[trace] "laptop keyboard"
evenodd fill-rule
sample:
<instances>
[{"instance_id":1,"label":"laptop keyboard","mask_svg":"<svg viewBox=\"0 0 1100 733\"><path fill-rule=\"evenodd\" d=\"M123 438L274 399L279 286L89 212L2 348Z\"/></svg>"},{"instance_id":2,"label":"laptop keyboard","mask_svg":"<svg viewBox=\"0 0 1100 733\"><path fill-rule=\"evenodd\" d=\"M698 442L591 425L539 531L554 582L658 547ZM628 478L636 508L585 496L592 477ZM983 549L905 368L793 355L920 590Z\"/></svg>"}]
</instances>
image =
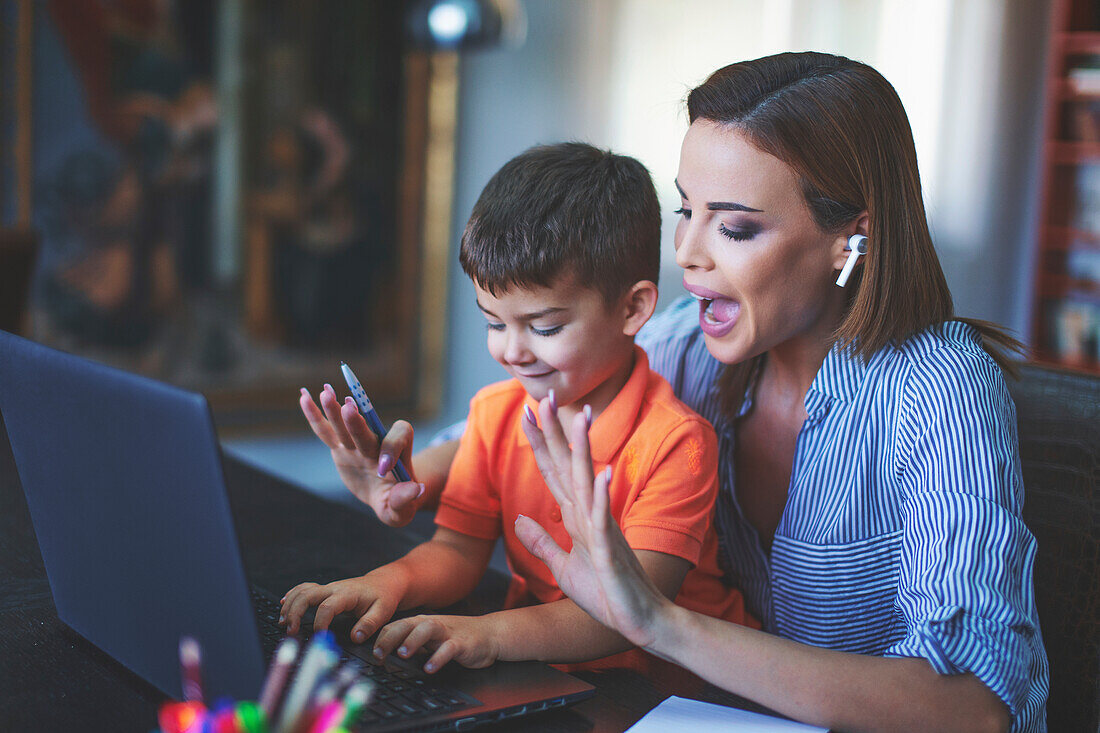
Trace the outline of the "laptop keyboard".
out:
<instances>
[{"instance_id":1,"label":"laptop keyboard","mask_svg":"<svg viewBox=\"0 0 1100 733\"><path fill-rule=\"evenodd\" d=\"M350 648L340 645L341 663L353 659L360 663L360 674L374 684L371 704L364 708L356 723L356 727L368 727L373 724L388 723L407 719L414 724L416 718L481 705L479 701L460 691L435 685L431 677L409 665L409 669L388 667L370 653L371 645ZM278 625L280 606L279 601L263 590L252 588L251 593L253 605L256 610L265 661L270 663L278 644L286 635L284 629ZM297 637L302 643L309 639L312 630L303 628Z\"/></svg>"}]
</instances>

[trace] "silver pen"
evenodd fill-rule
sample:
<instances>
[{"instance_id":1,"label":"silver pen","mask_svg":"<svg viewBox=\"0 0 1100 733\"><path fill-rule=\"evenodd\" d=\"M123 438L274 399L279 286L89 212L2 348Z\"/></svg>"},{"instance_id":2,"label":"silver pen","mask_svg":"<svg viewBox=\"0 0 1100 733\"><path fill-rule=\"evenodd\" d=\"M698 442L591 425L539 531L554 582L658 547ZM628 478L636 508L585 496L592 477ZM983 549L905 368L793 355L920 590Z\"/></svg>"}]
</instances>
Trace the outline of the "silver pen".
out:
<instances>
[{"instance_id":1,"label":"silver pen","mask_svg":"<svg viewBox=\"0 0 1100 733\"><path fill-rule=\"evenodd\" d=\"M380 442L384 439L386 432L385 428L361 384L351 369L345 362L341 362L341 369L352 396L360 413L364 418L368 426L378 438ZM398 457L392 472L399 482L404 482L412 481L410 475Z\"/></svg>"}]
</instances>

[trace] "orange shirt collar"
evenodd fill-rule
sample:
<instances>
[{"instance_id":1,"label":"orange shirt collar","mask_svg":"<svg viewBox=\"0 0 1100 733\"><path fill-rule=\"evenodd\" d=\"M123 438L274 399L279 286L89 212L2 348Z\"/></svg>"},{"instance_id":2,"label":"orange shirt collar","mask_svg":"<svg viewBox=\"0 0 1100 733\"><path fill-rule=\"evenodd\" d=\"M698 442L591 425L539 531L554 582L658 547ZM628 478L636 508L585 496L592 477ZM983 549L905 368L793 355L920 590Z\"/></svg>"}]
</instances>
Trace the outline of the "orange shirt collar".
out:
<instances>
[{"instance_id":1,"label":"orange shirt collar","mask_svg":"<svg viewBox=\"0 0 1100 733\"><path fill-rule=\"evenodd\" d=\"M595 462L608 463L616 455L633 432L648 389L650 371L648 358L645 351L636 344L633 349L634 365L626 383L608 406L595 420L589 432L592 457ZM529 445L527 437L517 424L517 439L520 444ZM538 404L529 394L524 400L537 414Z\"/></svg>"}]
</instances>

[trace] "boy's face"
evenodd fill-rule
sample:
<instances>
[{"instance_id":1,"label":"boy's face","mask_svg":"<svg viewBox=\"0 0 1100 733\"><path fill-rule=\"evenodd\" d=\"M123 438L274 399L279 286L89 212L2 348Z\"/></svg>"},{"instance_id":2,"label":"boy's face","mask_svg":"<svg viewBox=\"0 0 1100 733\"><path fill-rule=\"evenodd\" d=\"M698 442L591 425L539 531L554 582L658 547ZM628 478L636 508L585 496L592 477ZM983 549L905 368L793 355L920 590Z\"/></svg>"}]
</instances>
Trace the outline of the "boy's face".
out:
<instances>
[{"instance_id":1,"label":"boy's face","mask_svg":"<svg viewBox=\"0 0 1100 733\"><path fill-rule=\"evenodd\" d=\"M628 334L628 311L626 303L607 304L601 294L592 289L576 285L571 277L559 279L552 287L512 288L495 296L475 283L477 302L487 321L487 346L492 355L535 399L542 400L553 388L559 407L590 405L597 413L614 398L632 369L633 332Z\"/></svg>"}]
</instances>

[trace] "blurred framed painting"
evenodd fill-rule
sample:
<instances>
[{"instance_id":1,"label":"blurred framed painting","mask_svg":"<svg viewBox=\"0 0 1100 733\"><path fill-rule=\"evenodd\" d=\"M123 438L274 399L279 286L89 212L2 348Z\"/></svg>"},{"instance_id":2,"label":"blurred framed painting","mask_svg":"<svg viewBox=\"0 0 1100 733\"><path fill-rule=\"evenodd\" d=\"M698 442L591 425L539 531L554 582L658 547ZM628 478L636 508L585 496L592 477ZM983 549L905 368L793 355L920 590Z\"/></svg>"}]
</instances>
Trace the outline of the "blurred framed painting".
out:
<instances>
[{"instance_id":1,"label":"blurred framed painting","mask_svg":"<svg viewBox=\"0 0 1100 733\"><path fill-rule=\"evenodd\" d=\"M456 88L455 57L415 51L405 42L403 4L380 0L327 0L323 3L229 0L53 0L33 5L33 223L40 245L31 288L31 334L40 341L206 393L221 428L279 428L297 420L297 389L338 382L340 360L352 364L374 401L407 415L429 415L438 401L444 335L437 314L445 301Z\"/></svg>"}]
</instances>

